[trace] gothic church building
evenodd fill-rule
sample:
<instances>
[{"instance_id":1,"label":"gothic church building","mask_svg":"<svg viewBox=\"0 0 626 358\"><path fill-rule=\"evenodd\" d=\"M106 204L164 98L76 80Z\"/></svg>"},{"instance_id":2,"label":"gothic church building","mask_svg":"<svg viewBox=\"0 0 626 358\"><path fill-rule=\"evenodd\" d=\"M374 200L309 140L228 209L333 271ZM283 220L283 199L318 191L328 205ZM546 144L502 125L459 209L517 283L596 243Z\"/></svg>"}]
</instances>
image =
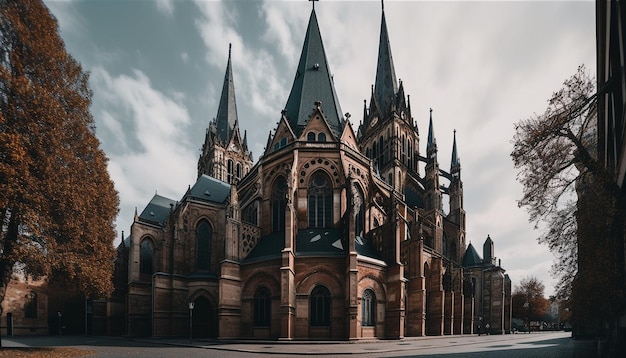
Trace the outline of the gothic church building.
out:
<instances>
[{"instance_id":1,"label":"gothic church building","mask_svg":"<svg viewBox=\"0 0 626 358\"><path fill-rule=\"evenodd\" d=\"M125 332L132 336L189 336L191 327L194 337L288 339L355 339L475 333L479 325L489 323L492 333L510 332L511 282L493 255L493 240L486 238L482 260L466 240L461 167L455 140L449 171L440 168L431 110L425 157L420 151L420 135L402 84L396 80L384 10L382 14L377 69L369 103L364 103L362 123L355 130L340 109L314 8L310 17L294 82L276 130L269 134L264 152L256 163L239 128L230 53L216 118L210 123L198 163L198 180L177 200L155 195L140 214L136 212L130 235L120 244L116 275L116 296L125 303ZM444 213L443 196L448 195L449 208ZM424 173L419 173L420 162L425 163Z\"/></svg>"}]
</instances>

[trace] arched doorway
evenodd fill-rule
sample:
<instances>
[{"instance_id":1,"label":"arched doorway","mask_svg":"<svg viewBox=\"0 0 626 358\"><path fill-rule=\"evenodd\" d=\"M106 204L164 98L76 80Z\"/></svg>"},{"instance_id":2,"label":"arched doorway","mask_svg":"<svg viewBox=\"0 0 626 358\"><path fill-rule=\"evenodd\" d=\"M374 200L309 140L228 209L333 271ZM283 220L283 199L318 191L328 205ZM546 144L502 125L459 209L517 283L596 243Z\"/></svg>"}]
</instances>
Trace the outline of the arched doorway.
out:
<instances>
[{"instance_id":1,"label":"arched doorway","mask_svg":"<svg viewBox=\"0 0 626 358\"><path fill-rule=\"evenodd\" d=\"M194 338L216 338L218 335L218 322L215 310L213 306L205 296L201 296L196 299L193 311L192 328L193 326L192 334Z\"/></svg>"}]
</instances>

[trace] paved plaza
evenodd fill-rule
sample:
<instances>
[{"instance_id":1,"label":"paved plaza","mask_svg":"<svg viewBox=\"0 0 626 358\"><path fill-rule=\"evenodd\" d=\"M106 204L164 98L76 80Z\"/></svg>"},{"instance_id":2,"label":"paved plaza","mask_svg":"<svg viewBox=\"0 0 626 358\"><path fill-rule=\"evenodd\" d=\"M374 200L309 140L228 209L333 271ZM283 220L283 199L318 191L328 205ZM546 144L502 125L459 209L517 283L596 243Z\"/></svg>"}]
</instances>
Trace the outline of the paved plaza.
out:
<instances>
[{"instance_id":1,"label":"paved plaza","mask_svg":"<svg viewBox=\"0 0 626 358\"><path fill-rule=\"evenodd\" d=\"M350 342L342 341L229 341L207 340L169 339L138 339L103 337L77 336L9 337L3 337L3 347L73 347L93 351L96 357L186 357L248 357L273 355L286 357L302 355L319 356L336 356L357 355L369 357L498 357L513 358L517 357L582 358L594 356L594 342L573 340L567 332L545 332L542 333L484 336L471 335L407 338L400 340L379 340Z\"/></svg>"}]
</instances>

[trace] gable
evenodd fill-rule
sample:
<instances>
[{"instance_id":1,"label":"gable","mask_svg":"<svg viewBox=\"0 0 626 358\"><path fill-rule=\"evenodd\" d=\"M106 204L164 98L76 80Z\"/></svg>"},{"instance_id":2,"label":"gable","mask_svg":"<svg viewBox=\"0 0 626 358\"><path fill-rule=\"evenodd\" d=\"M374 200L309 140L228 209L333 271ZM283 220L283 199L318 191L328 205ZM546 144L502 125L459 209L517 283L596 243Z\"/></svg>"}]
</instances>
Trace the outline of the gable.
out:
<instances>
[{"instance_id":1,"label":"gable","mask_svg":"<svg viewBox=\"0 0 626 358\"><path fill-rule=\"evenodd\" d=\"M276 151L294 142L296 138L289 124L286 120L284 116L282 116L274 135L272 139L268 142L269 144L266 149L265 154L272 153L270 152Z\"/></svg>"},{"instance_id":2,"label":"gable","mask_svg":"<svg viewBox=\"0 0 626 358\"><path fill-rule=\"evenodd\" d=\"M313 111L302 132L299 139L304 141L317 142L321 142L336 141L335 137L325 117L321 111L319 107Z\"/></svg>"}]
</instances>

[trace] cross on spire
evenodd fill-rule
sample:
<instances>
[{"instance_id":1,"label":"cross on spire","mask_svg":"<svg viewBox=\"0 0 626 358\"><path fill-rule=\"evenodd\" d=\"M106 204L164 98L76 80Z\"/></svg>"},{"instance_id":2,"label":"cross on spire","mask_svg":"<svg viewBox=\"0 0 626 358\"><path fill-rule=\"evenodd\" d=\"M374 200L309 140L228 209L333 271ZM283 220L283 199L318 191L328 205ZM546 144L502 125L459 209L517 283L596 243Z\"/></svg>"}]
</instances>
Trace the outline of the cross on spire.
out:
<instances>
[{"instance_id":1,"label":"cross on spire","mask_svg":"<svg viewBox=\"0 0 626 358\"><path fill-rule=\"evenodd\" d=\"M310 0L308 1L312 2L313 11L315 8L315 2L320 1L318 0Z\"/></svg>"}]
</instances>

